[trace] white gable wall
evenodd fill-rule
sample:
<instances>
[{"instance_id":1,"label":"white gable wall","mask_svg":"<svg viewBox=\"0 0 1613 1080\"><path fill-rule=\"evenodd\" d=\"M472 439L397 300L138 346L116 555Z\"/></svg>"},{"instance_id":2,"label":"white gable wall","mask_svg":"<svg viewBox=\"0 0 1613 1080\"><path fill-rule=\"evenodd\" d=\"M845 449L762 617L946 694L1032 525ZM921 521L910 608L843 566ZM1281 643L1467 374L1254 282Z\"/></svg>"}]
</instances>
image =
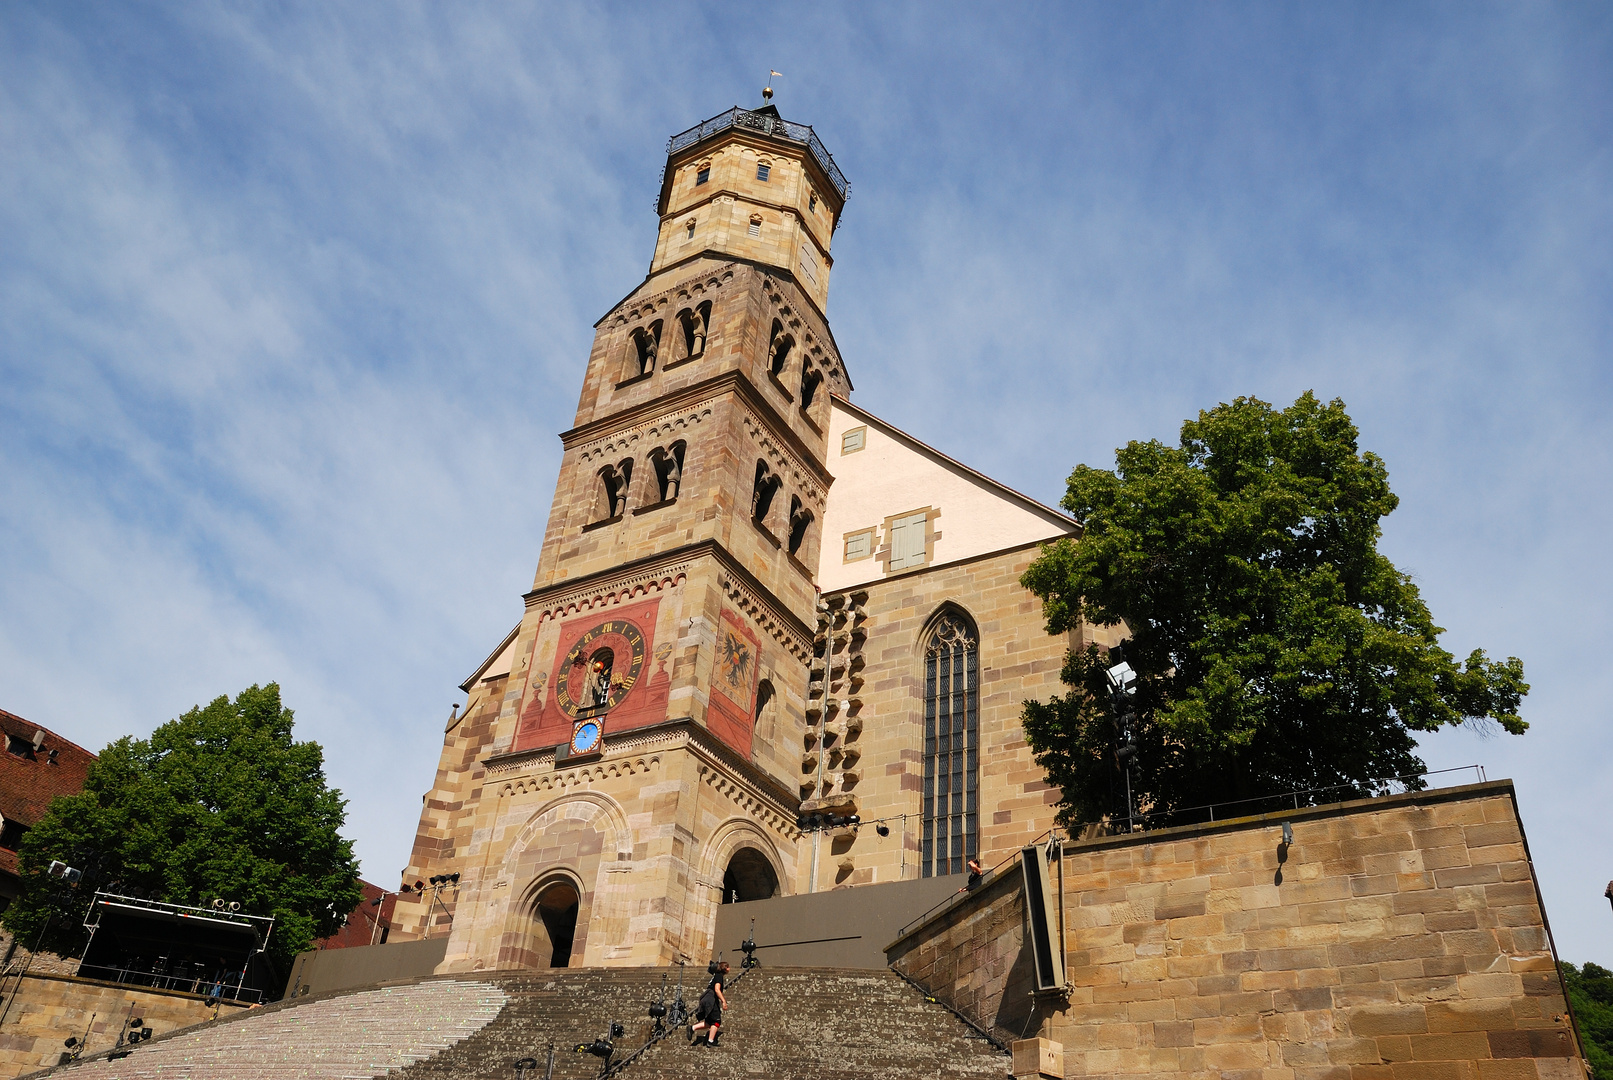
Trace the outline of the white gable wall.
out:
<instances>
[{"instance_id":1,"label":"white gable wall","mask_svg":"<svg viewBox=\"0 0 1613 1080\"><path fill-rule=\"evenodd\" d=\"M1075 533L1077 525L1052 510L998 486L835 398L830 413L828 467L835 480L829 491L823 524L818 584L827 593L887 577L886 561L878 557L881 548L893 547L898 565L892 574L920 566L949 563ZM845 562L846 535L873 528L872 557ZM845 432L865 426L863 450L842 454ZM928 522L914 521L915 515L929 509ZM925 535L933 537L932 551L925 552Z\"/></svg>"}]
</instances>

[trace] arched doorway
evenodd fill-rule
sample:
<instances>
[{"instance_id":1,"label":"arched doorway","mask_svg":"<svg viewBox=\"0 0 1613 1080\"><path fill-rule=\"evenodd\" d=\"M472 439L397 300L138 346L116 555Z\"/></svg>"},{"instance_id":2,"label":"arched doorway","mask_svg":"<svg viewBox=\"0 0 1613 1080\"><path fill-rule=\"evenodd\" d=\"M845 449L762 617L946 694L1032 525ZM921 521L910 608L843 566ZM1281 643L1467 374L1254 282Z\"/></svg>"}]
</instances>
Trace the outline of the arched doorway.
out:
<instances>
[{"instance_id":1,"label":"arched doorway","mask_svg":"<svg viewBox=\"0 0 1613 1080\"><path fill-rule=\"evenodd\" d=\"M546 958L550 967L568 967L575 937L579 907L579 896L574 886L567 881L557 881L544 887L538 895L535 905L536 919L541 925L549 947L549 954Z\"/></svg>"},{"instance_id":2,"label":"arched doorway","mask_svg":"<svg viewBox=\"0 0 1613 1080\"><path fill-rule=\"evenodd\" d=\"M770 861L759 850L747 847L737 850L730 860L724 874L722 903L741 902L772 898L778 894L778 877Z\"/></svg>"}]
</instances>

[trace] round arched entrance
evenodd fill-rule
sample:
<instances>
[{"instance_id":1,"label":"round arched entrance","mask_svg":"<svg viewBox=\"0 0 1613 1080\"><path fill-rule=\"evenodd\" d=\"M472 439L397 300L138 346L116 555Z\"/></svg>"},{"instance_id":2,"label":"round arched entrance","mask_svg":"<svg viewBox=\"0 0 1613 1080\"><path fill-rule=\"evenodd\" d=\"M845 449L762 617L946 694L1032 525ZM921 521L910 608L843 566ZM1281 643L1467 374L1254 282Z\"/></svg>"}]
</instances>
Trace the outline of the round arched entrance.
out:
<instances>
[{"instance_id":1,"label":"round arched entrance","mask_svg":"<svg viewBox=\"0 0 1613 1080\"><path fill-rule=\"evenodd\" d=\"M541 925L549 952L544 958L551 967L568 967L575 938L580 898L575 886L567 880L557 880L543 886L538 893L535 903L535 921Z\"/></svg>"},{"instance_id":2,"label":"round arched entrance","mask_svg":"<svg viewBox=\"0 0 1613 1080\"><path fill-rule=\"evenodd\" d=\"M771 863L761 851L750 847L741 847L731 857L724 873L722 903L729 903L768 899L778 895L779 887L778 877Z\"/></svg>"}]
</instances>

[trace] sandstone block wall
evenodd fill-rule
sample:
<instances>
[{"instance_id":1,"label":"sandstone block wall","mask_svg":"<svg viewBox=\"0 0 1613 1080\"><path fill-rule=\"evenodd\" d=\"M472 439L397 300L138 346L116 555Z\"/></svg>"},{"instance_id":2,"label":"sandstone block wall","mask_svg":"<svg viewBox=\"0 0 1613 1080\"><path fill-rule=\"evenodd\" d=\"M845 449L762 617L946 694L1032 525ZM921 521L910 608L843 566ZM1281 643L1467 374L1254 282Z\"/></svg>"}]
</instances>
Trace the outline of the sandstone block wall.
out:
<instances>
[{"instance_id":1,"label":"sandstone block wall","mask_svg":"<svg viewBox=\"0 0 1613 1080\"><path fill-rule=\"evenodd\" d=\"M982 864L988 867L1011 855L1048 828L1058 796L1025 743L1020 715L1025 699L1045 699L1064 690L1059 675L1069 640L1045 635L1039 601L1017 581L1040 549L1032 546L962 563L900 575L858 588L867 592L867 638L861 649L867 661L862 689L861 778L855 788L863 821L895 817L885 838L866 825L854 834L831 838L820 834L818 889L919 877L924 743L924 633L943 606L953 605L968 615L979 631L979 839ZM804 886L810 870L804 865L799 873Z\"/></svg>"},{"instance_id":2,"label":"sandstone block wall","mask_svg":"<svg viewBox=\"0 0 1613 1080\"><path fill-rule=\"evenodd\" d=\"M1069 997L1039 997L1036 1033L1064 1044L1067 1076L1165 1075L1350 1080L1481 1080L1584 1077L1510 783L1503 781L1159 832L1063 844L1063 912ZM947 949L956 951L950 985L931 989L969 1005L977 1015L1011 1017L1015 985L1001 967L1022 941L1005 902L987 891L974 925L958 910L912 932L890 952L899 969L936 972ZM1292 822L1294 843L1280 845L1282 820Z\"/></svg>"},{"instance_id":3,"label":"sandstone block wall","mask_svg":"<svg viewBox=\"0 0 1613 1080\"><path fill-rule=\"evenodd\" d=\"M85 1038L90 1055L113 1048L129 1018L139 1017L158 1034L205 1021L214 1015L213 1006L201 995L161 991L54 974L30 973L19 981L9 979L5 985L10 1007L0 1028L0 1078L14 1077L56 1064L68 1037ZM226 1002L220 1008L226 1017L246 1007Z\"/></svg>"}]
</instances>

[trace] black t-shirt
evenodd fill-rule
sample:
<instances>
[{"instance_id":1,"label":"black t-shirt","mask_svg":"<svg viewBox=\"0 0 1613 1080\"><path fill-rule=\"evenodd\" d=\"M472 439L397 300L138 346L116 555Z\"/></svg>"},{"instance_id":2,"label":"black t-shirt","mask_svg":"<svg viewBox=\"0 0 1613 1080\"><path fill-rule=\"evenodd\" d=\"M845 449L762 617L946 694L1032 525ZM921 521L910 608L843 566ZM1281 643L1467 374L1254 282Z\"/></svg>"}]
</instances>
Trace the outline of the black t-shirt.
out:
<instances>
[{"instance_id":1,"label":"black t-shirt","mask_svg":"<svg viewBox=\"0 0 1613 1080\"><path fill-rule=\"evenodd\" d=\"M717 989L725 987L726 974L720 973L713 976L707 991L714 994Z\"/></svg>"}]
</instances>

